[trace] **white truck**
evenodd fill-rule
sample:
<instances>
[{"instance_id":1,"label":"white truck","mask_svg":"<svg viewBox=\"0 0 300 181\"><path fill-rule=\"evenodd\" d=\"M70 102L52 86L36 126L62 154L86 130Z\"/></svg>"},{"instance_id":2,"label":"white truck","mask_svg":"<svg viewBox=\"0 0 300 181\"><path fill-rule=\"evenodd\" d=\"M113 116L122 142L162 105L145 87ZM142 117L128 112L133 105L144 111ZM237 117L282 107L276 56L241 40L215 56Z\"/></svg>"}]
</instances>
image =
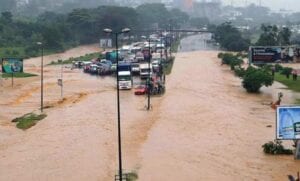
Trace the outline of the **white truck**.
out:
<instances>
[{"instance_id":1,"label":"white truck","mask_svg":"<svg viewBox=\"0 0 300 181\"><path fill-rule=\"evenodd\" d=\"M129 63L120 63L118 67L118 73L119 81L118 83L119 89L132 89L133 85L133 80L131 70L131 64Z\"/></svg>"},{"instance_id":2,"label":"white truck","mask_svg":"<svg viewBox=\"0 0 300 181\"><path fill-rule=\"evenodd\" d=\"M152 64L150 64L150 68L148 63L141 63L140 66L140 75L141 79L146 79L149 77L149 73L151 78L152 75Z\"/></svg>"}]
</instances>

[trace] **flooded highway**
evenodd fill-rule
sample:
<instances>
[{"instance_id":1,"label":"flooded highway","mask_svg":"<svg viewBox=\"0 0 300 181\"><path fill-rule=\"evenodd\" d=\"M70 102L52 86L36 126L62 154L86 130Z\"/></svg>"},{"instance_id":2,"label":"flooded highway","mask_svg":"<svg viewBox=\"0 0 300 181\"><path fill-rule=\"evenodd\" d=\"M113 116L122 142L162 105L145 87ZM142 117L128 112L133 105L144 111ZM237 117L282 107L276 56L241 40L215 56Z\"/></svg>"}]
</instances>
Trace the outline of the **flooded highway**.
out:
<instances>
[{"instance_id":1,"label":"flooded highway","mask_svg":"<svg viewBox=\"0 0 300 181\"><path fill-rule=\"evenodd\" d=\"M261 145L275 139L275 113L266 102L271 102L278 91L276 87L264 88L261 94L257 95L246 93L241 86L241 80L235 77L227 66L221 66L217 56L218 52L205 43L203 35L196 35L183 40L175 61L171 75L167 76L166 93L163 97L156 97L151 100L152 110L146 111L145 106L147 101L145 96L135 96L132 91L121 91L121 121L122 127L123 165L125 170L137 172L140 181L148 181L187 180L191 181L208 180L286 180L288 174L296 174L300 167L300 163L294 160L292 156L268 156L263 153ZM79 180L98 180L102 181L113 180L117 169L117 142L116 123L117 117L115 79L111 77L97 77L83 74L81 70L72 70L65 68L65 100L60 102L60 89L56 84L59 67L55 66L47 66L45 76L45 101L49 108L45 110L48 117L27 131L19 131L10 120L16 117L32 111L37 111L39 107L39 77L17 81L17 89L10 88L8 82L1 88L0 109L0 180ZM31 61L27 68L31 67L33 72L38 72L38 63Z\"/></svg>"}]
</instances>

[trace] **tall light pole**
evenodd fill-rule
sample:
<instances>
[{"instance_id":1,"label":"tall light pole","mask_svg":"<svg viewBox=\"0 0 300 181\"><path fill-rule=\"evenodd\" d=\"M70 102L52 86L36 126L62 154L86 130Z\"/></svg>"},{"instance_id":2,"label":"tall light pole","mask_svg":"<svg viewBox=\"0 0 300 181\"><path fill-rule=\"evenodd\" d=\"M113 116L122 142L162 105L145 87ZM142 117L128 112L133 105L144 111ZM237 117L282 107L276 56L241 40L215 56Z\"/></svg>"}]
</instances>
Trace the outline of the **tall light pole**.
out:
<instances>
[{"instance_id":1,"label":"tall light pole","mask_svg":"<svg viewBox=\"0 0 300 181\"><path fill-rule=\"evenodd\" d=\"M148 101L147 110L150 110L150 93L151 89L150 91L151 76L151 71L152 71L150 67L152 66L150 66L151 62L151 49L150 45L151 41L149 36L148 45L149 51L148 66L149 70L148 71L148 92L147 90L148 94Z\"/></svg>"},{"instance_id":2,"label":"tall light pole","mask_svg":"<svg viewBox=\"0 0 300 181\"><path fill-rule=\"evenodd\" d=\"M41 103L40 108L42 113L43 111L43 62L44 50L43 43L41 42L37 42L37 45L39 45L41 49L41 100L40 98Z\"/></svg>"},{"instance_id":3,"label":"tall light pole","mask_svg":"<svg viewBox=\"0 0 300 181\"><path fill-rule=\"evenodd\" d=\"M120 181L124 180L123 179L122 174L122 154L121 137L121 132L120 115L120 105L119 88L119 72L118 74L119 67L119 63L118 46L118 35L125 33L131 32L129 28L125 28L118 32L114 32L110 29L104 29L103 31L106 33L113 34L115 35L116 51L117 70L117 115L118 133L118 149L119 171L119 175Z\"/></svg>"}]
</instances>

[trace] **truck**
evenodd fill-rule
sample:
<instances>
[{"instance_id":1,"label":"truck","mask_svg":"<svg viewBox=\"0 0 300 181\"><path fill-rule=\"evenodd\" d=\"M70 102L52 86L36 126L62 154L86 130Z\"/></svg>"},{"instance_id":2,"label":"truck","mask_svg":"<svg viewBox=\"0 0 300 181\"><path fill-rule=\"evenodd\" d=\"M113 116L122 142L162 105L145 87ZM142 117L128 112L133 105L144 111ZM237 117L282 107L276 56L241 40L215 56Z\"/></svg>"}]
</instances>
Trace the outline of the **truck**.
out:
<instances>
[{"instance_id":1,"label":"truck","mask_svg":"<svg viewBox=\"0 0 300 181\"><path fill-rule=\"evenodd\" d=\"M119 79L118 83L119 89L124 90L122 89L126 89L128 90L132 89L133 85L133 80L132 73L131 69L132 71L131 63L126 63L120 62L118 65L118 73Z\"/></svg>"},{"instance_id":2,"label":"truck","mask_svg":"<svg viewBox=\"0 0 300 181\"><path fill-rule=\"evenodd\" d=\"M141 79L147 79L149 77L149 73L151 78L152 74L152 67L151 63L149 68L149 63L141 63L140 66L140 75Z\"/></svg>"}]
</instances>

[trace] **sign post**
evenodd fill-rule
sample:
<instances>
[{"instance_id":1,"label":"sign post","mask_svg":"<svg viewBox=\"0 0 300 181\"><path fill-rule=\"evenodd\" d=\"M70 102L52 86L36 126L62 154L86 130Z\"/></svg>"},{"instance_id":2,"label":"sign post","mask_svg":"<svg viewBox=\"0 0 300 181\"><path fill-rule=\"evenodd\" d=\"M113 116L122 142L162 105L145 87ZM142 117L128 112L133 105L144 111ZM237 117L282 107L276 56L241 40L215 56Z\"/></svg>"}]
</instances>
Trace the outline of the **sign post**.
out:
<instances>
[{"instance_id":1,"label":"sign post","mask_svg":"<svg viewBox=\"0 0 300 181\"><path fill-rule=\"evenodd\" d=\"M296 146L295 157L294 155L295 160L300 160L300 144L299 140L294 141L296 142Z\"/></svg>"},{"instance_id":2,"label":"sign post","mask_svg":"<svg viewBox=\"0 0 300 181\"><path fill-rule=\"evenodd\" d=\"M58 84L61 88L61 98L63 101L63 64L62 60L57 61L60 63L61 63L61 72L60 79L59 77L57 84L58 82Z\"/></svg>"},{"instance_id":3,"label":"sign post","mask_svg":"<svg viewBox=\"0 0 300 181\"><path fill-rule=\"evenodd\" d=\"M23 59L15 58L3 58L2 61L2 72L4 73L11 74L11 82L12 80L11 84L13 88L14 85L14 73L19 73L23 72Z\"/></svg>"},{"instance_id":4,"label":"sign post","mask_svg":"<svg viewBox=\"0 0 300 181\"><path fill-rule=\"evenodd\" d=\"M276 121L276 139L281 140L291 140L295 141L296 147L295 155L295 159L300 159L300 141L299 143L300 135L300 106L279 106L278 108L277 106L276 116L277 120Z\"/></svg>"}]
</instances>

